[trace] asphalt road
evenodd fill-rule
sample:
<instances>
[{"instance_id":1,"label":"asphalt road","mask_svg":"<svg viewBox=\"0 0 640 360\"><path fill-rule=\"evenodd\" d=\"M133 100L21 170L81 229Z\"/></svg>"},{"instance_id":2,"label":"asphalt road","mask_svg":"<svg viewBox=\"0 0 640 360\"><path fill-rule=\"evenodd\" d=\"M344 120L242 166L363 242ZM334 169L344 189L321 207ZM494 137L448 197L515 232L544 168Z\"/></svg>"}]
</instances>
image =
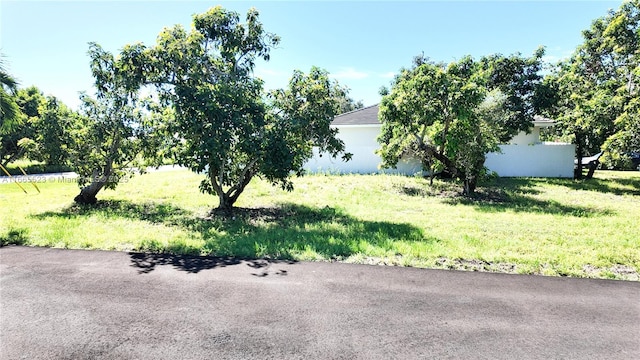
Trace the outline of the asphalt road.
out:
<instances>
[{"instance_id":1,"label":"asphalt road","mask_svg":"<svg viewBox=\"0 0 640 360\"><path fill-rule=\"evenodd\" d=\"M0 249L0 358L5 359L407 359L423 358L480 359L640 359L640 282L559 278L328 263L294 263L144 255L115 252L64 250L11 246Z\"/></svg>"}]
</instances>

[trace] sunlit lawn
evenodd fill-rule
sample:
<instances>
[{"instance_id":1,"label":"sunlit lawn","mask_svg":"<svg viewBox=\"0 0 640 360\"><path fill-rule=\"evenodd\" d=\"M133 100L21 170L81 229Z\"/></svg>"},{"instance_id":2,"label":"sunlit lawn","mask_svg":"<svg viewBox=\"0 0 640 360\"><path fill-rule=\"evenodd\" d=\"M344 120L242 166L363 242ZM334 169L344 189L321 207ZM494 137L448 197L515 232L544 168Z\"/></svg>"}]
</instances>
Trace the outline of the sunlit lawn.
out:
<instances>
[{"instance_id":1,"label":"sunlit lawn","mask_svg":"<svg viewBox=\"0 0 640 360\"><path fill-rule=\"evenodd\" d=\"M28 184L22 184L30 194L26 195L14 184L0 184L0 238L1 242L39 246L161 252L257 258L278 258L300 260L336 260L349 262L587 277L598 277L637 280L640 268L640 172L619 172L597 171L594 179L587 181L564 179L499 179L485 185L474 200L457 195L459 189L451 183L436 180L432 188L425 179L383 175L307 176L295 180L295 191L289 193L254 179L236 205L243 208L234 218L209 217L209 210L216 205L216 198L198 192L200 176L181 170L167 172L156 172L136 177L112 191L99 194L100 203L95 208L74 206L71 199L79 192L76 183L48 182L38 183L41 194Z\"/></svg>"}]
</instances>

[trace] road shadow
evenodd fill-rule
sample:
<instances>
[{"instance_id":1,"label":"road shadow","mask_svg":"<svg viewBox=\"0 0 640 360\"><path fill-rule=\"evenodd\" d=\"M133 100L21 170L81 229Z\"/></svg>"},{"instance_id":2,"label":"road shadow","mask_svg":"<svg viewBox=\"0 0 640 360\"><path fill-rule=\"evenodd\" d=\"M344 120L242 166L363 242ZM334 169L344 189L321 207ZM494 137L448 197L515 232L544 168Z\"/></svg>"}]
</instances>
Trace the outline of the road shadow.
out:
<instances>
[{"instance_id":1,"label":"road shadow","mask_svg":"<svg viewBox=\"0 0 640 360\"><path fill-rule=\"evenodd\" d=\"M277 260L292 261L300 254L306 254L308 258L316 258L341 260L355 254L363 253L365 249L377 248L379 252L395 255L398 242L438 242L436 238L426 237L422 229L409 224L380 221L364 221L331 207L312 207L290 203L267 208L237 209L230 216L211 214L204 216L170 204L153 202L135 203L125 200L98 201L97 206L72 205L60 211L43 213L32 216L38 219L57 217L67 218L96 216L107 221L121 218L137 220L179 228L187 232L188 237L203 240L203 245L196 246L181 240L162 242L149 235L131 255L132 264L143 273L148 273L160 265L170 265L180 270L194 272L237 264L241 261L246 261L255 266L272 263ZM205 254L212 257L199 257Z\"/></svg>"},{"instance_id":2,"label":"road shadow","mask_svg":"<svg viewBox=\"0 0 640 360\"><path fill-rule=\"evenodd\" d=\"M157 266L172 266L174 269L191 273L197 273L201 271L230 266L239 265L243 263L252 268L260 271L251 275L262 277L267 276L272 272L269 271L272 264L294 264L298 262L291 260L246 259L230 257L199 256L162 253L130 252L131 266L137 268L140 274L146 274L155 270ZM273 274L278 275L287 275L287 270L278 270Z\"/></svg>"},{"instance_id":3,"label":"road shadow","mask_svg":"<svg viewBox=\"0 0 640 360\"><path fill-rule=\"evenodd\" d=\"M137 268L139 273L148 273L153 271L158 266L171 266L176 269L192 273L197 273L203 270L206 270L233 265L237 265L241 263L240 259L225 257L199 256L170 254L166 253L153 253L131 252L129 253L133 267Z\"/></svg>"}]
</instances>

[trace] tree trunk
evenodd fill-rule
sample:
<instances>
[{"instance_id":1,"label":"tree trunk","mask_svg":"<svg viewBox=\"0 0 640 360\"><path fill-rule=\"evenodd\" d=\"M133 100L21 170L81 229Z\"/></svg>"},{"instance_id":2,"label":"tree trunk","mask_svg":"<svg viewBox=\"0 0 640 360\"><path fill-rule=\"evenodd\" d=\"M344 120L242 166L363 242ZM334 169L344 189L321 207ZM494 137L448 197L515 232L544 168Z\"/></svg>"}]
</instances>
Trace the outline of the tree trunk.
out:
<instances>
[{"instance_id":1,"label":"tree trunk","mask_svg":"<svg viewBox=\"0 0 640 360\"><path fill-rule=\"evenodd\" d=\"M219 204L216 211L229 215L232 213L233 206L247 185L248 185L255 174L253 167L257 162L255 158L243 171L239 178L238 182L235 184L225 192L222 183L222 171L216 173L210 165L209 176L210 182L219 199Z\"/></svg>"},{"instance_id":2,"label":"tree trunk","mask_svg":"<svg viewBox=\"0 0 640 360\"><path fill-rule=\"evenodd\" d=\"M219 204L216 210L224 213L228 215L232 214L233 206L250 181L250 178L244 180L240 183L239 183L231 189L226 192L222 191L218 191Z\"/></svg>"},{"instance_id":3,"label":"tree trunk","mask_svg":"<svg viewBox=\"0 0 640 360\"><path fill-rule=\"evenodd\" d=\"M441 153L437 151L435 147L423 143L420 145L423 151L427 152L431 156L442 163L445 167L451 174L453 177L457 177L460 172L453 162L448 157Z\"/></svg>"},{"instance_id":4,"label":"tree trunk","mask_svg":"<svg viewBox=\"0 0 640 360\"><path fill-rule=\"evenodd\" d=\"M92 178L92 181L89 185L82 188L80 193L74 199L75 202L79 204L90 204L92 205L97 203L97 199L96 196L101 189L106 185L112 173L112 162L110 162L105 167L103 175L99 175L95 171Z\"/></svg>"},{"instance_id":5,"label":"tree trunk","mask_svg":"<svg viewBox=\"0 0 640 360\"><path fill-rule=\"evenodd\" d=\"M423 171L429 171L429 185L433 187L433 182L435 177L435 173L433 169L432 161L427 159L423 157L422 161L422 165Z\"/></svg>"},{"instance_id":6,"label":"tree trunk","mask_svg":"<svg viewBox=\"0 0 640 360\"><path fill-rule=\"evenodd\" d=\"M576 151L577 165L575 170L574 171L574 179L578 179L578 180L582 179L582 153L583 149L581 136L580 134L576 132L575 134L576 140Z\"/></svg>"},{"instance_id":7,"label":"tree trunk","mask_svg":"<svg viewBox=\"0 0 640 360\"><path fill-rule=\"evenodd\" d=\"M103 187L105 183L94 180L91 184L82 188L80 193L74 199L75 202L81 204L96 204L97 200L96 196Z\"/></svg>"},{"instance_id":8,"label":"tree trunk","mask_svg":"<svg viewBox=\"0 0 640 360\"><path fill-rule=\"evenodd\" d=\"M21 149L18 153L14 153L14 154L9 156L8 158L4 158L1 165L5 167L5 169L8 165L10 163L20 158L21 158L24 153L24 149Z\"/></svg>"},{"instance_id":9,"label":"tree trunk","mask_svg":"<svg viewBox=\"0 0 640 360\"><path fill-rule=\"evenodd\" d=\"M470 179L465 178L464 180L463 187L463 195L468 196L474 195L477 184L477 180L476 178Z\"/></svg>"},{"instance_id":10,"label":"tree trunk","mask_svg":"<svg viewBox=\"0 0 640 360\"><path fill-rule=\"evenodd\" d=\"M223 194L219 194L219 204L217 208L216 207L216 211L229 215L232 213L233 206L235 202L235 199L233 199L225 193L221 193Z\"/></svg>"}]
</instances>

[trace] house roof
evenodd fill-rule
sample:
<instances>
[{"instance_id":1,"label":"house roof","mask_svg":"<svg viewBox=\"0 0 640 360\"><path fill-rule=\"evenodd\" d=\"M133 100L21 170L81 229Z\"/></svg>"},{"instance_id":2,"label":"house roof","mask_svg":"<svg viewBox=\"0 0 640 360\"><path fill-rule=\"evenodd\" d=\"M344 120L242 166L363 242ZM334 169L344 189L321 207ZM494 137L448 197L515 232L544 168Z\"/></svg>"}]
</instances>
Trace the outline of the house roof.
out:
<instances>
[{"instance_id":1,"label":"house roof","mask_svg":"<svg viewBox=\"0 0 640 360\"><path fill-rule=\"evenodd\" d=\"M377 104L359 109L352 111L336 116L332 122L332 125L379 125L378 114L379 108L378 104Z\"/></svg>"},{"instance_id":2,"label":"house roof","mask_svg":"<svg viewBox=\"0 0 640 360\"><path fill-rule=\"evenodd\" d=\"M555 125L555 121L551 119L547 118L537 115L536 116L535 114L533 124L534 122L534 126L545 127L550 127L554 125Z\"/></svg>"},{"instance_id":3,"label":"house roof","mask_svg":"<svg viewBox=\"0 0 640 360\"><path fill-rule=\"evenodd\" d=\"M375 104L370 106L355 110L336 116L332 122L332 125L380 125L380 122L378 118L379 104ZM536 115L533 122L534 126L545 127L549 127L554 125L555 121L551 119Z\"/></svg>"}]
</instances>

